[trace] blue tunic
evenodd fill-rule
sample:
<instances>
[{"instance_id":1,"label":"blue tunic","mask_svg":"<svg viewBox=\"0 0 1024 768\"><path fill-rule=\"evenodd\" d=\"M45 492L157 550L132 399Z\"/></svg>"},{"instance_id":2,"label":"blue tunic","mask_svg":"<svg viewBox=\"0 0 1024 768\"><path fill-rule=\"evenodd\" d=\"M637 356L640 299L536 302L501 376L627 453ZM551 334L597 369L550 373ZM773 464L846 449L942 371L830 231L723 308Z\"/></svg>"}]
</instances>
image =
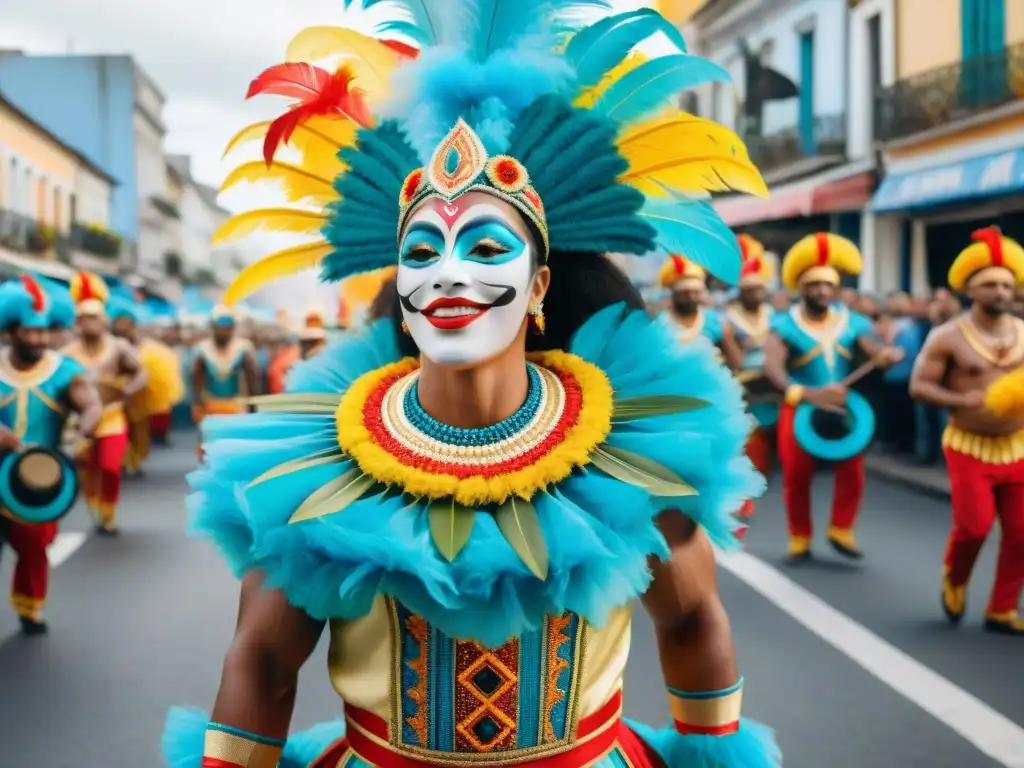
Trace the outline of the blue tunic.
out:
<instances>
[{"instance_id":1,"label":"blue tunic","mask_svg":"<svg viewBox=\"0 0 1024 768\"><path fill-rule=\"evenodd\" d=\"M833 304L828 321L820 327L813 326L804 319L799 305L794 305L788 312L777 314L772 328L787 346L789 353L788 366L792 383L807 387L820 387L841 382L850 372L858 338L871 332L871 322L866 316L851 311L843 305Z\"/></svg>"},{"instance_id":2,"label":"blue tunic","mask_svg":"<svg viewBox=\"0 0 1024 768\"><path fill-rule=\"evenodd\" d=\"M684 342L691 341L700 335L715 345L720 342L723 334L723 323L721 315L716 311L701 306L698 310L698 316L696 321L692 326L686 327L679 323L670 312L667 316L675 327L679 329L679 339Z\"/></svg>"},{"instance_id":3,"label":"blue tunic","mask_svg":"<svg viewBox=\"0 0 1024 768\"><path fill-rule=\"evenodd\" d=\"M6 352L0 362L0 423L14 431L25 444L40 445L52 449L59 448L67 412L65 401L66 393L74 378L85 373L84 368L71 358L49 350L33 370L25 371L17 370L10 363Z\"/></svg>"},{"instance_id":4,"label":"blue tunic","mask_svg":"<svg viewBox=\"0 0 1024 768\"><path fill-rule=\"evenodd\" d=\"M724 313L724 321L731 329L744 354L742 366L737 378L743 383L763 376L764 364L764 346L778 314L766 303L763 308L764 315L759 319L752 319L738 306L729 306ZM760 426L769 426L777 422L778 404L773 402L749 403L749 410Z\"/></svg>"},{"instance_id":5,"label":"blue tunic","mask_svg":"<svg viewBox=\"0 0 1024 768\"><path fill-rule=\"evenodd\" d=\"M210 398L228 400L249 395L245 379L244 364L245 356L250 347L248 343L237 340L233 342L223 351L217 349L210 340L202 342L197 348L196 353L204 363L204 372L205 394Z\"/></svg>"}]
</instances>

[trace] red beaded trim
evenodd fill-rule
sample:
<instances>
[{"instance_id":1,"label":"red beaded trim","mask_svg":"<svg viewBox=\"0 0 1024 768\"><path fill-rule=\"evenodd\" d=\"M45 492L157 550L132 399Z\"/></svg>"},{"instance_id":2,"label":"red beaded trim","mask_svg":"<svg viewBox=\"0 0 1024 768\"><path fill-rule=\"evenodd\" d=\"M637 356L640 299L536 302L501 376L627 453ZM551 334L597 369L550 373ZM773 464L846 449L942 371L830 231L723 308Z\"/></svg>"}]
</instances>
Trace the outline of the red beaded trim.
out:
<instances>
[{"instance_id":1,"label":"red beaded trim","mask_svg":"<svg viewBox=\"0 0 1024 768\"><path fill-rule=\"evenodd\" d=\"M384 379L367 399L363 408L364 423L378 445L407 466L431 473L454 476L463 479L471 477L491 477L511 473L528 467L534 464L563 442L566 434L577 424L582 409L583 393L578 381L569 373L561 370L549 369L558 376L565 390L565 404L559 420L549 435L539 444L529 451L511 460L484 466L476 465L470 466L439 461L410 450L397 441L385 427L381 418L382 402L389 389L408 373L400 373Z\"/></svg>"},{"instance_id":2,"label":"red beaded trim","mask_svg":"<svg viewBox=\"0 0 1024 768\"><path fill-rule=\"evenodd\" d=\"M687 736L699 735L708 736L726 736L738 732L740 725L739 721L717 726L697 726L684 723L678 720L674 720L674 726L676 731L682 735Z\"/></svg>"}]
</instances>

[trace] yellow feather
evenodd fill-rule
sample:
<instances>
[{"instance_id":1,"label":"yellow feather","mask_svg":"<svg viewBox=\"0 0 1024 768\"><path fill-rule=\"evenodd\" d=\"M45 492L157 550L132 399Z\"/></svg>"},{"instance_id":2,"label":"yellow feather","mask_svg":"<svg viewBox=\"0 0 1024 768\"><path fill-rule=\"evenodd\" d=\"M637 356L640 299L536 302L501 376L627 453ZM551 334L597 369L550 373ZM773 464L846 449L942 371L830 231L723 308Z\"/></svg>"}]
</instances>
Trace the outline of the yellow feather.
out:
<instances>
[{"instance_id":1,"label":"yellow feather","mask_svg":"<svg viewBox=\"0 0 1024 768\"><path fill-rule=\"evenodd\" d=\"M345 170L345 166L336 157L340 148L355 145L357 126L349 120L324 117L314 117L297 127L287 145L297 151L302 159L296 164L308 171L315 171L318 175L334 177ZM261 141L265 138L270 122L265 121L245 127L232 138L224 152L225 156L239 146L254 141Z\"/></svg>"},{"instance_id":2,"label":"yellow feather","mask_svg":"<svg viewBox=\"0 0 1024 768\"><path fill-rule=\"evenodd\" d=\"M371 99L376 100L388 93L388 82L392 72L398 64L399 58L397 54L379 41L354 30L337 27L318 26L305 29L293 38L287 49L286 58L287 62L313 62L337 56L347 64L351 65L355 76L354 85L364 90Z\"/></svg>"},{"instance_id":3,"label":"yellow feather","mask_svg":"<svg viewBox=\"0 0 1024 768\"><path fill-rule=\"evenodd\" d=\"M270 208L251 211L234 216L227 220L212 237L212 243L216 244L236 240L260 230L275 232L286 232L298 234L317 234L323 226L326 218L324 213L284 208Z\"/></svg>"},{"instance_id":4,"label":"yellow feather","mask_svg":"<svg viewBox=\"0 0 1024 768\"><path fill-rule=\"evenodd\" d=\"M283 190L287 201L293 203L305 203L325 206L339 197L332 187L332 180L300 167L276 161L269 168L262 160L241 165L230 172L220 188L222 193L242 182L254 183L271 182Z\"/></svg>"},{"instance_id":5,"label":"yellow feather","mask_svg":"<svg viewBox=\"0 0 1024 768\"><path fill-rule=\"evenodd\" d=\"M225 293L224 304L232 305L246 298L275 280L308 269L316 267L332 250L332 246L324 240L318 242L291 247L274 253L244 268L236 277Z\"/></svg>"},{"instance_id":6,"label":"yellow feather","mask_svg":"<svg viewBox=\"0 0 1024 768\"><path fill-rule=\"evenodd\" d=\"M262 121L257 123L246 126L236 133L228 142L222 154L222 158L227 156L230 152L239 146L257 140L261 140L265 137L271 121Z\"/></svg>"},{"instance_id":7,"label":"yellow feather","mask_svg":"<svg viewBox=\"0 0 1024 768\"><path fill-rule=\"evenodd\" d=\"M621 78L647 61L647 57L642 54L634 52L613 68L595 85L580 92L574 102L574 106L584 109L592 109L599 98L614 84Z\"/></svg>"},{"instance_id":8,"label":"yellow feather","mask_svg":"<svg viewBox=\"0 0 1024 768\"><path fill-rule=\"evenodd\" d=\"M650 196L667 196L666 188L682 192L714 192L737 191L768 198L768 189L760 173L753 164L742 141L734 132L714 122L686 114L654 119L630 129L617 141L620 152L629 163L629 170L619 179Z\"/></svg>"}]
</instances>

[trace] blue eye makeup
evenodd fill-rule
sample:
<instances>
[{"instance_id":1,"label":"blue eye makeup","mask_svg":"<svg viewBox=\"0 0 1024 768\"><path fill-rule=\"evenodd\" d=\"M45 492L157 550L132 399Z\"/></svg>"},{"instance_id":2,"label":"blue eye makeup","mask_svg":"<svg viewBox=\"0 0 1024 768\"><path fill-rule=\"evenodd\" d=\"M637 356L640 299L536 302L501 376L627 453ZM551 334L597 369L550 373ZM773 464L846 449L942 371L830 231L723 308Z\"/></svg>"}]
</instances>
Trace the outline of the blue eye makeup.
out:
<instances>
[{"instance_id":1,"label":"blue eye makeup","mask_svg":"<svg viewBox=\"0 0 1024 768\"><path fill-rule=\"evenodd\" d=\"M462 259L488 265L501 265L518 258L526 251L526 243L506 223L497 218L486 218L473 222L460 232L455 245L455 257Z\"/></svg>"},{"instance_id":2,"label":"blue eye makeup","mask_svg":"<svg viewBox=\"0 0 1024 768\"><path fill-rule=\"evenodd\" d=\"M445 240L441 231L432 225L424 223L417 223L410 226L403 241L399 259L407 268L420 268L428 266L436 261L443 254L445 247Z\"/></svg>"}]
</instances>

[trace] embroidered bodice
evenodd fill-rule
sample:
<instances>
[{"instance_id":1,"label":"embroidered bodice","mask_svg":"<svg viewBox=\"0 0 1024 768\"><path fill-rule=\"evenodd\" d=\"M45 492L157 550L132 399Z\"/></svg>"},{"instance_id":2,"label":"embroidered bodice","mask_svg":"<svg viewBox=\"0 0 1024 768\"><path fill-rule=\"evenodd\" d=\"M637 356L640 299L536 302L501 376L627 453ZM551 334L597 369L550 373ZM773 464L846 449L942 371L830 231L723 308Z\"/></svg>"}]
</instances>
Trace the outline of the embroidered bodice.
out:
<instances>
[{"instance_id":1,"label":"embroidered bodice","mask_svg":"<svg viewBox=\"0 0 1024 768\"><path fill-rule=\"evenodd\" d=\"M4 350L0 355L0 422L12 430L27 444L36 444L55 449L60 446L63 426L67 415L65 400L68 389L75 377L84 374L83 369L76 361L52 351L47 352L32 370L18 370L10 363L9 350Z\"/></svg>"},{"instance_id":2,"label":"embroidered bodice","mask_svg":"<svg viewBox=\"0 0 1024 768\"><path fill-rule=\"evenodd\" d=\"M244 369L245 356L251 349L251 344L246 340L235 337L224 349L218 348L211 339L206 339L199 344L196 351L204 365L205 395L217 399L227 399L246 396L250 394L247 390L247 380Z\"/></svg>"},{"instance_id":3,"label":"embroidered bodice","mask_svg":"<svg viewBox=\"0 0 1024 768\"><path fill-rule=\"evenodd\" d=\"M772 327L789 349L788 365L791 378L794 383L804 386L817 387L839 382L849 374L858 338L870 332L871 328L869 319L839 304L833 305L823 322L819 324L809 322L801 311L801 306L797 304L790 308L788 312L776 315Z\"/></svg>"}]
</instances>

